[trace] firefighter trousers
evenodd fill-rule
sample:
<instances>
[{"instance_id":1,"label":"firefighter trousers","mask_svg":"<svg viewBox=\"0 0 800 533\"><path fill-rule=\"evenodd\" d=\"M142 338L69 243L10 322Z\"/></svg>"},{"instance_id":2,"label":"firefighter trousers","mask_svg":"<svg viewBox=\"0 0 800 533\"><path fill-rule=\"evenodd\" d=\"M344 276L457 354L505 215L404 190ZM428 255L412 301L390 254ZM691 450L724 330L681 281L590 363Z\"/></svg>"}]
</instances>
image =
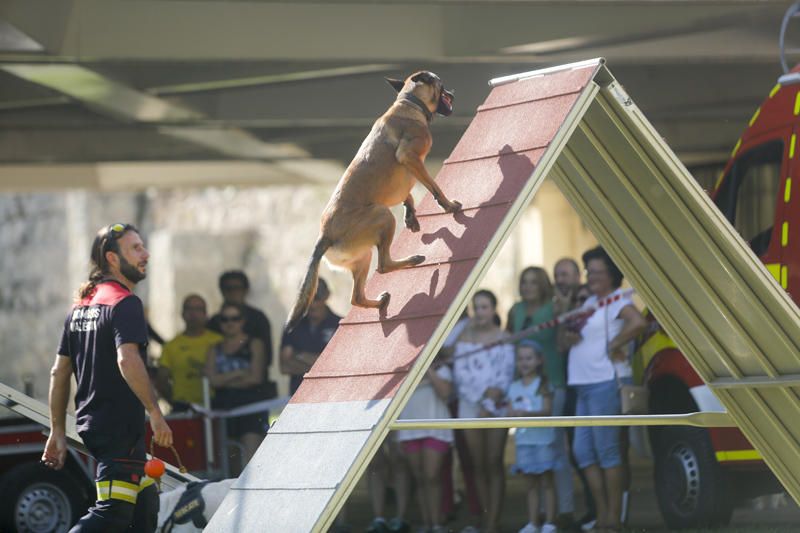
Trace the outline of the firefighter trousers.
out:
<instances>
[{"instance_id":1,"label":"firefighter trousers","mask_svg":"<svg viewBox=\"0 0 800 533\"><path fill-rule=\"evenodd\" d=\"M70 531L70 533L116 532L129 531L148 533L156 531L159 505L158 492L154 480L144 475L145 451L144 434L115 436L91 431L81 433L82 439L92 455L98 463L96 479L97 501Z\"/></svg>"}]
</instances>

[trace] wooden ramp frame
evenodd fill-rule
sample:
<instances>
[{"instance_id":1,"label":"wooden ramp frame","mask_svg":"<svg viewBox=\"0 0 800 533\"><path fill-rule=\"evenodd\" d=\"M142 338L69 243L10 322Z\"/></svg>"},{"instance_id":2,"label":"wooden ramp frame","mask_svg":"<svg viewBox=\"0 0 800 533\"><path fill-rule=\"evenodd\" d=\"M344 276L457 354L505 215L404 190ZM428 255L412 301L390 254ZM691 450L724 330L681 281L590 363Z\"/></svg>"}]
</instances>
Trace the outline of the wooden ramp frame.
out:
<instances>
[{"instance_id":1,"label":"wooden ramp frame","mask_svg":"<svg viewBox=\"0 0 800 533\"><path fill-rule=\"evenodd\" d=\"M254 531L325 531L331 524L489 266L543 180L551 176L706 382L720 385L715 394L796 501L800 501L800 359L800 317L797 308L718 211L599 59L493 80L494 87L436 179L450 198L463 202L464 210L455 216L443 214L428 194L419 205L420 233L402 232L393 245L394 256L423 253L427 261L415 268L372 277L366 291L373 296L387 289L393 294L385 317L372 310L352 310L209 524L207 531L247 532Z\"/></svg>"}]
</instances>

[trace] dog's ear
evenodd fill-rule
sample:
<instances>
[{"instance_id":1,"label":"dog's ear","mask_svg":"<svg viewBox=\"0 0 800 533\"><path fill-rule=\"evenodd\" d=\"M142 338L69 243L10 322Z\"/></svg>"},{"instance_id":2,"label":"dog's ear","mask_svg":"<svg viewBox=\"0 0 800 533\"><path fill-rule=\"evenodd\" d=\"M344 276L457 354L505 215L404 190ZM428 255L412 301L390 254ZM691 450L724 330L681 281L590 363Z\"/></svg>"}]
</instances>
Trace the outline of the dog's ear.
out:
<instances>
[{"instance_id":1,"label":"dog's ear","mask_svg":"<svg viewBox=\"0 0 800 533\"><path fill-rule=\"evenodd\" d=\"M395 90L395 91L399 93L403 88L405 84L405 82L404 81L386 77L385 79Z\"/></svg>"}]
</instances>

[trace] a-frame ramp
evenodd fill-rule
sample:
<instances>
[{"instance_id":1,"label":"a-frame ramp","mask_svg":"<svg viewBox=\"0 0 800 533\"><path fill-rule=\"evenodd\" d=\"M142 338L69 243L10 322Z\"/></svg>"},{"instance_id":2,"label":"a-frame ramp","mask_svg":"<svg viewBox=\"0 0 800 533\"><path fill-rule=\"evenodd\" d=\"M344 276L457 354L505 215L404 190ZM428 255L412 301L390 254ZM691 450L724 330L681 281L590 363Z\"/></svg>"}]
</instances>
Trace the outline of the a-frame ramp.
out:
<instances>
[{"instance_id":1,"label":"a-frame ramp","mask_svg":"<svg viewBox=\"0 0 800 533\"><path fill-rule=\"evenodd\" d=\"M757 388L726 388L716 391L722 402L795 499L800 502L800 404L797 385L800 374L800 316L796 307L736 234L610 74L601 59L494 80L495 86L436 179L450 198L461 201L465 209L454 217L443 213L428 194L419 205L420 233L401 232L392 250L395 257L421 252L428 259L416 268L371 277L367 289L369 295L388 290L393 294L386 315L353 308L207 527L208 531L246 532L255 531L297 532L326 530L365 469L473 291L542 181L550 175L616 261L707 383L751 380Z\"/></svg>"}]
</instances>

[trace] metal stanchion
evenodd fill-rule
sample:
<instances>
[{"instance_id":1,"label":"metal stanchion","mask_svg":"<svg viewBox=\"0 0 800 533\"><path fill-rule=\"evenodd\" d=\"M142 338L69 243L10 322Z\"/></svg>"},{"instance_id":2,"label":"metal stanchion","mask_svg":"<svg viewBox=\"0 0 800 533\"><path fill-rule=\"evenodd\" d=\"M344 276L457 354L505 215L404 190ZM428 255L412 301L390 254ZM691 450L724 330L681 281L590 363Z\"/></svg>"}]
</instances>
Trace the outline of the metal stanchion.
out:
<instances>
[{"instance_id":1,"label":"metal stanchion","mask_svg":"<svg viewBox=\"0 0 800 533\"><path fill-rule=\"evenodd\" d=\"M206 446L206 453L207 467L209 471L213 471L216 465L214 450L213 427L213 422L209 417L204 415L203 417L204 431L204 435ZM203 401L204 408L211 410L210 386L208 378L204 376L202 379Z\"/></svg>"},{"instance_id":2,"label":"metal stanchion","mask_svg":"<svg viewBox=\"0 0 800 533\"><path fill-rule=\"evenodd\" d=\"M227 420L224 416L218 419L218 433L220 441L220 462L223 478L226 479L231 476L230 470L229 451L229 444L227 436Z\"/></svg>"}]
</instances>

